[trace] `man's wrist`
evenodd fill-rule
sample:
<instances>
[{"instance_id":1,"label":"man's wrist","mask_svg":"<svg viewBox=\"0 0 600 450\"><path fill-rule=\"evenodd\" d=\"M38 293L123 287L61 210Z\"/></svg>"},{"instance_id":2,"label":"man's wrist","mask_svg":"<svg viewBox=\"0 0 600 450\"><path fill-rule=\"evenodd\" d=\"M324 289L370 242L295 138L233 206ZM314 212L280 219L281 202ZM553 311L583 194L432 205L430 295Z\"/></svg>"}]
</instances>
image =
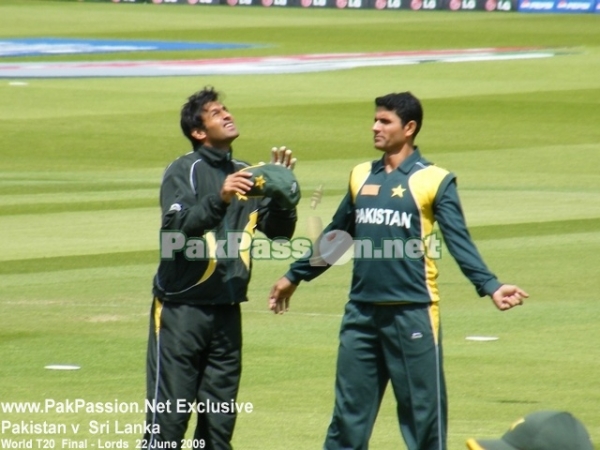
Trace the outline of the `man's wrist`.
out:
<instances>
[{"instance_id":1,"label":"man's wrist","mask_svg":"<svg viewBox=\"0 0 600 450\"><path fill-rule=\"evenodd\" d=\"M496 279L492 279L488 281L483 285L482 292L486 295L492 297L493 295L503 284Z\"/></svg>"},{"instance_id":2,"label":"man's wrist","mask_svg":"<svg viewBox=\"0 0 600 450\"><path fill-rule=\"evenodd\" d=\"M283 276L286 278L294 285L298 286L301 281L302 281L300 277L297 276L294 272L290 270Z\"/></svg>"}]
</instances>

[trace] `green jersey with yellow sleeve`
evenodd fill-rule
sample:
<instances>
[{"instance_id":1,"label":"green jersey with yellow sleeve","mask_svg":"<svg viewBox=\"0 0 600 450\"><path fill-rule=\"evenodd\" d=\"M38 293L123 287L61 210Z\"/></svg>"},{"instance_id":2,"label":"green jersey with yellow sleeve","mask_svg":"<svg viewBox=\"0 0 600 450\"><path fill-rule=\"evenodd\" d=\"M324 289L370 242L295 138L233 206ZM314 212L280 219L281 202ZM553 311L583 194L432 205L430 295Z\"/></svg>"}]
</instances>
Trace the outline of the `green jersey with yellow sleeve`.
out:
<instances>
[{"instance_id":1,"label":"green jersey with yellow sleeve","mask_svg":"<svg viewBox=\"0 0 600 450\"><path fill-rule=\"evenodd\" d=\"M441 237L463 273L473 283L479 296L490 295L501 286L494 274L487 268L469 234L458 195L455 175L431 163L421 156L419 149L415 148L414 152L396 169L387 174L383 159L357 165L351 172L348 191L322 235L327 236L334 232L344 232L351 236L354 244L352 279L349 300L368 302L410 302L427 303L439 301L439 292L436 280L438 275L436 260L442 257ZM292 263L286 277L296 284L303 280L309 281L324 272L331 264L315 263L315 257L301 259Z\"/></svg>"}]
</instances>

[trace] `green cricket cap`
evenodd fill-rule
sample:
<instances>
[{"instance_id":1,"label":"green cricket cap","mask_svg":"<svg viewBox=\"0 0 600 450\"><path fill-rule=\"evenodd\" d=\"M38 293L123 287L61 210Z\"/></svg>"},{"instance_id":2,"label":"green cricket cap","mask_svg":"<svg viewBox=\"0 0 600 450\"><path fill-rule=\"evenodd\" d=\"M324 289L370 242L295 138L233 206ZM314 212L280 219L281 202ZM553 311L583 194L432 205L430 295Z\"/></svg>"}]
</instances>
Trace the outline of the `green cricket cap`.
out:
<instances>
[{"instance_id":1,"label":"green cricket cap","mask_svg":"<svg viewBox=\"0 0 600 450\"><path fill-rule=\"evenodd\" d=\"M251 180L254 184L250 191L246 193L245 197L266 197L271 198L277 202L282 208L288 209L292 209L299 203L301 196L301 192L299 184L292 170L280 164L262 164L245 168L240 171L246 171L252 174Z\"/></svg>"},{"instance_id":2,"label":"green cricket cap","mask_svg":"<svg viewBox=\"0 0 600 450\"><path fill-rule=\"evenodd\" d=\"M515 422L507 432L499 440L481 440L469 439L466 446L470 450L593 450L593 446L589 435L583 424L569 412L551 411L539 411L530 414Z\"/></svg>"}]
</instances>

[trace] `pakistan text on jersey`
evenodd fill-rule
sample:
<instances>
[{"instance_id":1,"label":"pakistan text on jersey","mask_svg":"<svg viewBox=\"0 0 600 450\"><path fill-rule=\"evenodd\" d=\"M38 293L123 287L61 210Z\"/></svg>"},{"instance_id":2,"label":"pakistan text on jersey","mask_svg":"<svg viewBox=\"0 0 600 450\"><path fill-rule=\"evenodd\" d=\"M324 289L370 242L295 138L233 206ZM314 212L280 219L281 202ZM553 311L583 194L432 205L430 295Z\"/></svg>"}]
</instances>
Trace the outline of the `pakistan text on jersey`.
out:
<instances>
[{"instance_id":1,"label":"pakistan text on jersey","mask_svg":"<svg viewBox=\"0 0 600 450\"><path fill-rule=\"evenodd\" d=\"M407 229L411 229L411 224L412 214L410 214L391 209L375 208L356 208L355 222L358 224L373 224L391 226L403 227Z\"/></svg>"}]
</instances>

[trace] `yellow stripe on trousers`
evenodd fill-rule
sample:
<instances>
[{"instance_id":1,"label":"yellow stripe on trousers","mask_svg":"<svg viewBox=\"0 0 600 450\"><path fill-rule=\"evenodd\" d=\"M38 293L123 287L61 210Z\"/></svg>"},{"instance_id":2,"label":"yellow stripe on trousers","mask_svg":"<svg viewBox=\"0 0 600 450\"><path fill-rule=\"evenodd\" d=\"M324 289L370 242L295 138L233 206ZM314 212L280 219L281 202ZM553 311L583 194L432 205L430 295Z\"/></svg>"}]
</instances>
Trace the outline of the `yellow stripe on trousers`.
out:
<instances>
[{"instance_id":1,"label":"yellow stripe on trousers","mask_svg":"<svg viewBox=\"0 0 600 450\"><path fill-rule=\"evenodd\" d=\"M156 297L154 299L154 321L155 335L158 336L160 329L161 320L161 316L163 305L161 301Z\"/></svg>"}]
</instances>

